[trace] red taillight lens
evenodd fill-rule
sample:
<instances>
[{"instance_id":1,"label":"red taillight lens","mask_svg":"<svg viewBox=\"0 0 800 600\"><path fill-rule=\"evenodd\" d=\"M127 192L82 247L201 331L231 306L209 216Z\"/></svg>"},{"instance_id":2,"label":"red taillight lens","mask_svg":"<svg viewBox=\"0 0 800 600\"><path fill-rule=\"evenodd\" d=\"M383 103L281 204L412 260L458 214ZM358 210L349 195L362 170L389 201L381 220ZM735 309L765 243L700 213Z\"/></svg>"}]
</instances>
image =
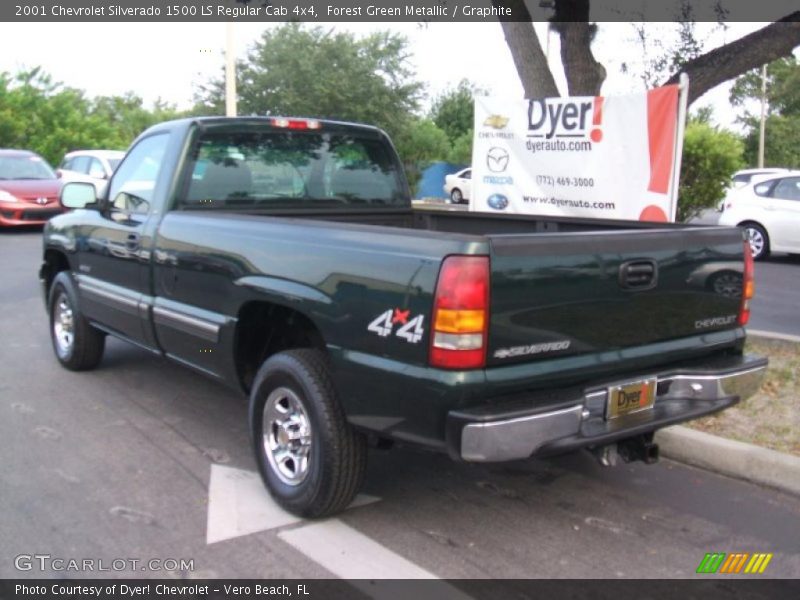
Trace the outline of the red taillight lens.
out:
<instances>
[{"instance_id":1,"label":"red taillight lens","mask_svg":"<svg viewBox=\"0 0 800 600\"><path fill-rule=\"evenodd\" d=\"M738 321L739 326L743 326L748 323L750 315L750 301L754 295L754 260L752 254L752 250L749 241L744 240L744 255L743 292Z\"/></svg>"},{"instance_id":2,"label":"red taillight lens","mask_svg":"<svg viewBox=\"0 0 800 600\"><path fill-rule=\"evenodd\" d=\"M485 366L489 307L489 258L485 256L450 256L443 262L434 298L433 327L431 338L430 365L438 367L452 369L481 368Z\"/></svg>"}]
</instances>

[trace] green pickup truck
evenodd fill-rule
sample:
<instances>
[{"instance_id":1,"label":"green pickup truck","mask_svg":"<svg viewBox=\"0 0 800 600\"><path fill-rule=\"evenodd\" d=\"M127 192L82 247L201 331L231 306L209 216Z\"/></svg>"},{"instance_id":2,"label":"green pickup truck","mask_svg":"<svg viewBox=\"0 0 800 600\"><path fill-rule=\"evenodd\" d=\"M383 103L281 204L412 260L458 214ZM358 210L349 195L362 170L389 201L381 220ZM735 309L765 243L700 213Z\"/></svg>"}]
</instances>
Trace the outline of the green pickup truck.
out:
<instances>
[{"instance_id":1,"label":"green pickup truck","mask_svg":"<svg viewBox=\"0 0 800 600\"><path fill-rule=\"evenodd\" d=\"M56 358L68 370L90 370L101 362L106 334L121 338L243 391L249 398L250 429L256 461L267 488L282 507L304 516L319 517L344 509L362 484L368 445L387 446L396 441L448 453L456 460L483 462L504 461L589 449L602 462L658 459L653 431L730 407L758 389L767 360L742 354L753 286L752 261L741 231L731 228L440 211L414 208L399 159L386 133L368 126L307 118L189 118L152 126L136 140L98 198L95 186L71 182L62 189L61 203L74 210L50 220L45 229L41 275Z\"/></svg>"}]
</instances>

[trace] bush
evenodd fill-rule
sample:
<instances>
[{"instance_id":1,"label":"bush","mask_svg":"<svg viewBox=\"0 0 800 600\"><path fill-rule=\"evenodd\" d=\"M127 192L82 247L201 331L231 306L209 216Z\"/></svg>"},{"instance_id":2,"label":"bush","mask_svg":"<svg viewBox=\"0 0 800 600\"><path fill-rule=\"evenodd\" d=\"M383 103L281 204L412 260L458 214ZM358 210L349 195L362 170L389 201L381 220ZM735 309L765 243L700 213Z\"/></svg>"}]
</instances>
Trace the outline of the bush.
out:
<instances>
[{"instance_id":1,"label":"bush","mask_svg":"<svg viewBox=\"0 0 800 600\"><path fill-rule=\"evenodd\" d=\"M743 145L740 139L732 133L718 129L706 123L696 122L688 122L685 132L678 201L677 221L685 221L699 214L703 209L715 207L724 196L734 172L743 166Z\"/></svg>"}]
</instances>

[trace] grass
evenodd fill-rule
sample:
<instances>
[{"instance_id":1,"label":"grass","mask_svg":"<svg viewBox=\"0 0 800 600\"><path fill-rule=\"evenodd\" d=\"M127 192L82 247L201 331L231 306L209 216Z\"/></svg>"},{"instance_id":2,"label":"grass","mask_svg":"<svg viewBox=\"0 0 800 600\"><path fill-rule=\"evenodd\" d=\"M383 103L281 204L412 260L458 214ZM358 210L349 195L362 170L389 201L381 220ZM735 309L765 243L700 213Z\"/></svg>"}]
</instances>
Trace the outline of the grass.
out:
<instances>
[{"instance_id":1,"label":"grass","mask_svg":"<svg viewBox=\"0 0 800 600\"><path fill-rule=\"evenodd\" d=\"M768 357L770 362L764 382L757 394L733 407L715 415L687 423L688 427L730 439L741 441L782 452L800 456L800 344L770 339L749 337L745 352Z\"/></svg>"}]
</instances>

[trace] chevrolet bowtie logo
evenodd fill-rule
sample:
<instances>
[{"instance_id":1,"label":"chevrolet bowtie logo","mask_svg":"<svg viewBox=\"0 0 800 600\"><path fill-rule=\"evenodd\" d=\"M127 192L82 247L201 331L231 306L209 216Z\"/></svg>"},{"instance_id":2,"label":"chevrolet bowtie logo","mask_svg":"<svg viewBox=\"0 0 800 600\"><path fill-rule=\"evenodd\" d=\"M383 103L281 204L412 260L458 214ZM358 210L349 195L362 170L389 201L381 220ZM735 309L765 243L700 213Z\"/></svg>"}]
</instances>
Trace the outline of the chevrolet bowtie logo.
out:
<instances>
[{"instance_id":1,"label":"chevrolet bowtie logo","mask_svg":"<svg viewBox=\"0 0 800 600\"><path fill-rule=\"evenodd\" d=\"M509 123L509 118L501 115L491 115L484 120L484 126L491 127L495 129L502 129Z\"/></svg>"}]
</instances>

